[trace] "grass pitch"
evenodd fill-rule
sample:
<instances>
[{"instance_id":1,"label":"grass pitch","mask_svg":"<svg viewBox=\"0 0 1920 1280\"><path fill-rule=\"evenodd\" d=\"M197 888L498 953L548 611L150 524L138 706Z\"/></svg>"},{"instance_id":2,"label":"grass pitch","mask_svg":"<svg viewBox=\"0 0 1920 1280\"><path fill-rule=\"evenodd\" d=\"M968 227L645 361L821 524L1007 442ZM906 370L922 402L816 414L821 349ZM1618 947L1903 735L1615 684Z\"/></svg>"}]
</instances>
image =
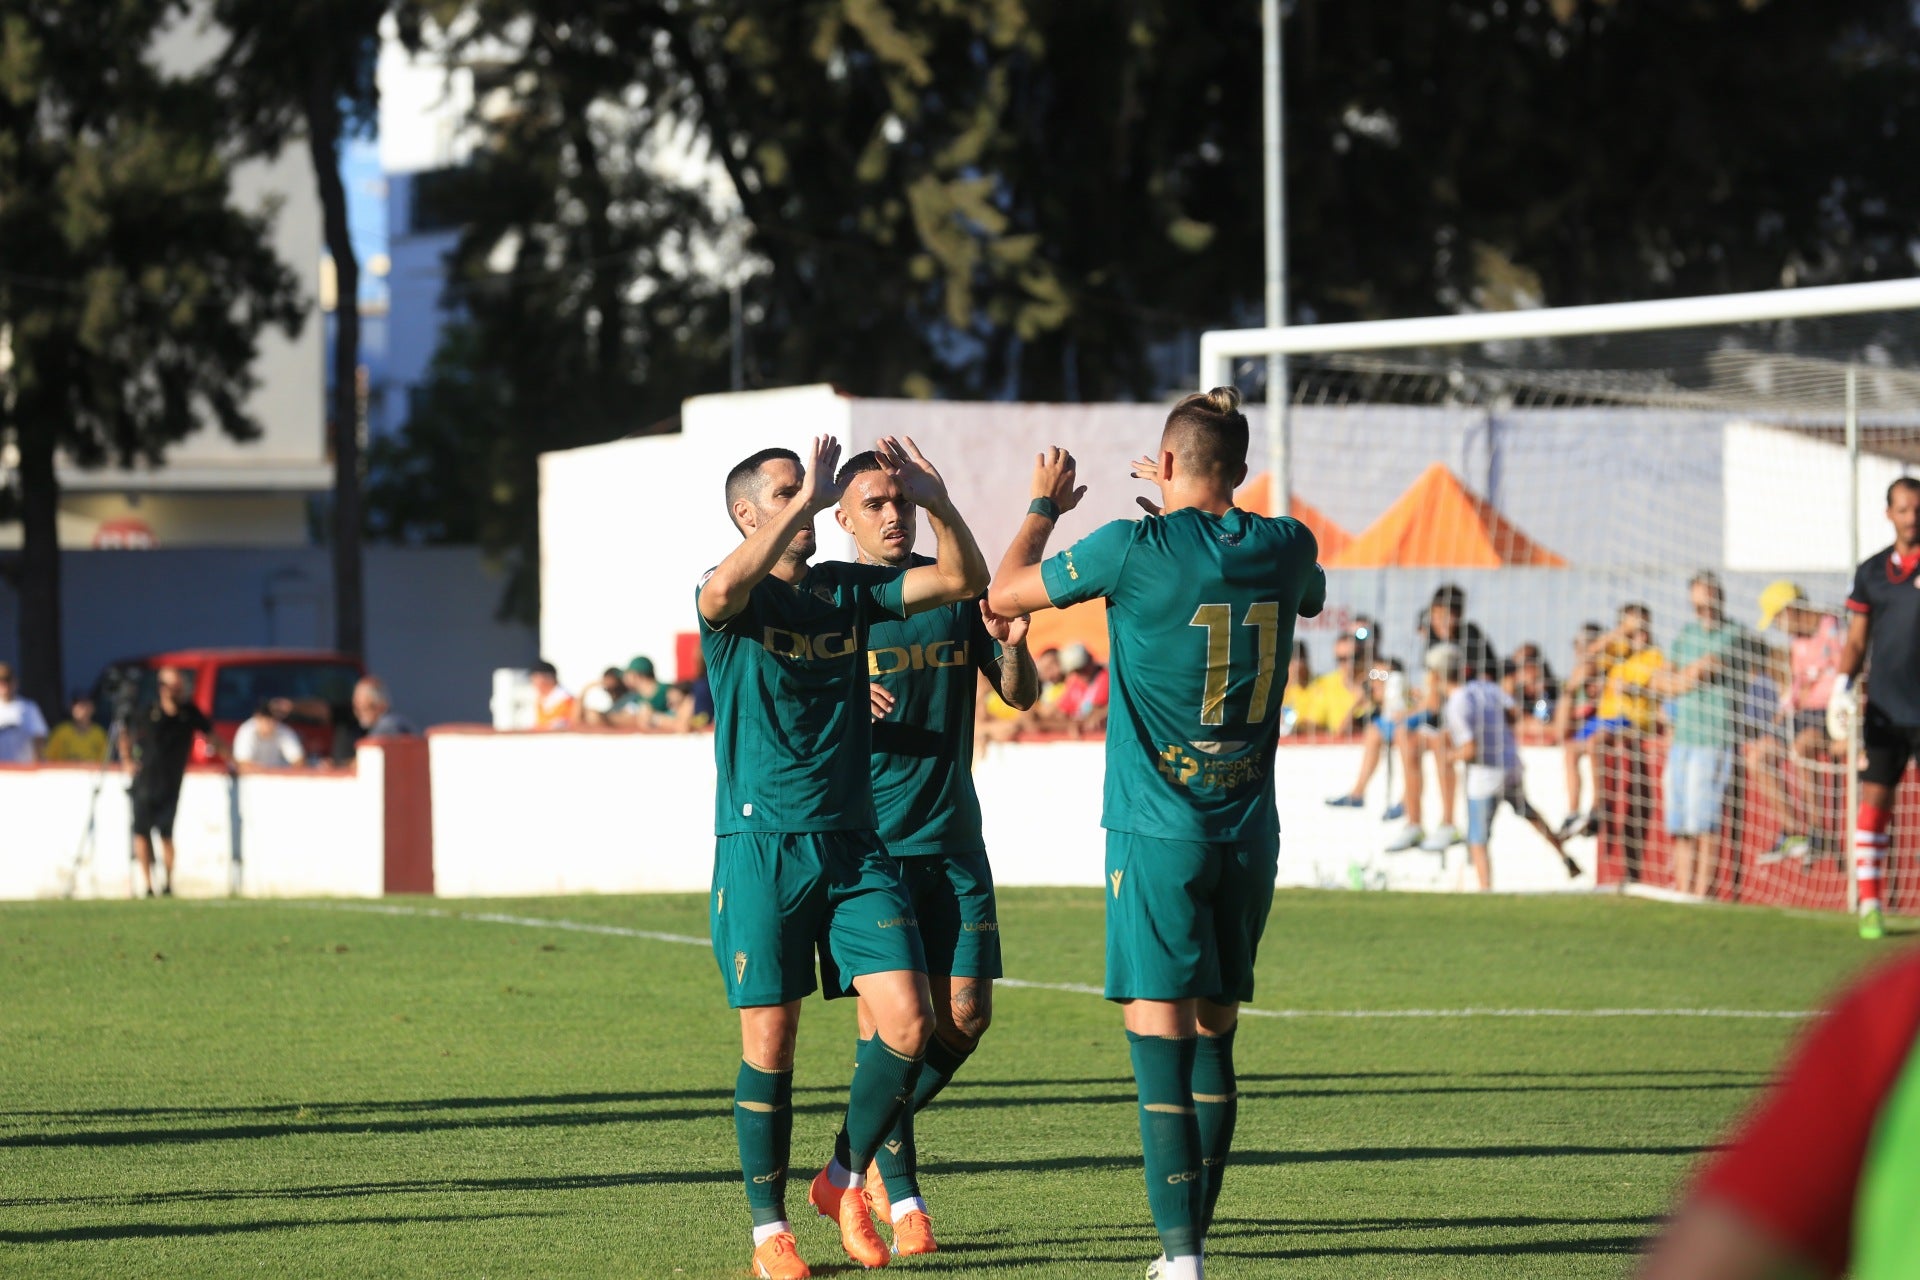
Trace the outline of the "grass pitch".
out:
<instances>
[{"instance_id":1,"label":"grass pitch","mask_svg":"<svg viewBox=\"0 0 1920 1280\"><path fill-rule=\"evenodd\" d=\"M0 1271L17 1274L742 1276L749 1248L729 1114L738 1034L708 950L670 937L703 938L706 904L696 896L391 905L156 902L0 905ZM1552 1016L1550 1010L1675 1009L1763 1012L1809 1010L1876 953L1841 919L1588 898L1487 898L1296 892L1277 897L1262 957L1258 1007L1271 1011L1507 1010L1522 1016L1247 1018L1238 1042L1242 1105L1235 1155L1209 1249L1215 1277L1617 1276L1658 1223L1677 1182L1766 1078L1800 1021L1765 1017ZM966 1071L921 1119L922 1169L943 1251L896 1264L902 1274L1136 1278L1157 1250L1147 1216L1127 1061L1115 1008L1075 991L1023 988L998 993L994 1028ZM802 1023L790 1211L817 1275L848 1271L831 1226L805 1214L804 1183L827 1153L852 1061L851 1009L812 1000ZM1010 890L1001 901L1008 976L1038 983L1099 984L1102 902L1096 891Z\"/></svg>"}]
</instances>

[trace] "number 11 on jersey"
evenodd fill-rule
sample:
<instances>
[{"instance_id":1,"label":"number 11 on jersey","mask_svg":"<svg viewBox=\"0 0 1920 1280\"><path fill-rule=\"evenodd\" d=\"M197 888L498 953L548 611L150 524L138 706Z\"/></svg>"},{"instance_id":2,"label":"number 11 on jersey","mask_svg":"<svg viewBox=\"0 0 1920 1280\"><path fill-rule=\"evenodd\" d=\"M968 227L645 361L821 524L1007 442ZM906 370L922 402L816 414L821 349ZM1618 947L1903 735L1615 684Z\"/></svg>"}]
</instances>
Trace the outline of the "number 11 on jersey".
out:
<instances>
[{"instance_id":1,"label":"number 11 on jersey","mask_svg":"<svg viewBox=\"0 0 1920 1280\"><path fill-rule=\"evenodd\" d=\"M1232 606L1224 602L1199 605L1188 625L1207 630L1206 664L1200 718L1202 725L1215 726L1225 723L1225 704L1231 676ZM1274 674L1277 666L1280 623L1279 604L1270 601L1251 604L1239 624L1257 629L1256 670L1245 723L1264 723L1270 706Z\"/></svg>"}]
</instances>

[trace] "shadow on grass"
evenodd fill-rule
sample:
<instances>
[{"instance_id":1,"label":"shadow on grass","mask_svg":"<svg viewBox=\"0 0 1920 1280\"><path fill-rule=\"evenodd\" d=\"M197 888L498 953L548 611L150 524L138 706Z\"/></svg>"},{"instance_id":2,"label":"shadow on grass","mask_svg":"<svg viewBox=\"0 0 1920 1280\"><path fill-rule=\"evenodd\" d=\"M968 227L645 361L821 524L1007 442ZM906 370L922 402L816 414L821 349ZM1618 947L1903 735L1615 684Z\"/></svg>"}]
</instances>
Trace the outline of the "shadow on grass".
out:
<instances>
[{"instance_id":1,"label":"shadow on grass","mask_svg":"<svg viewBox=\"0 0 1920 1280\"><path fill-rule=\"evenodd\" d=\"M0 1207L154 1206L174 1204L343 1199L412 1195L586 1191L667 1184L738 1183L742 1177L737 1169L719 1169L488 1178L448 1178L345 1183L295 1187L204 1189L96 1195L0 1198Z\"/></svg>"},{"instance_id":2,"label":"shadow on grass","mask_svg":"<svg viewBox=\"0 0 1920 1280\"><path fill-rule=\"evenodd\" d=\"M389 1226L431 1223L456 1223L552 1216L536 1212L512 1212L494 1214L390 1216L270 1220L234 1223L133 1223L23 1231L0 1231L0 1243L21 1244L47 1244L112 1240L186 1238L305 1229L317 1227Z\"/></svg>"}]
</instances>

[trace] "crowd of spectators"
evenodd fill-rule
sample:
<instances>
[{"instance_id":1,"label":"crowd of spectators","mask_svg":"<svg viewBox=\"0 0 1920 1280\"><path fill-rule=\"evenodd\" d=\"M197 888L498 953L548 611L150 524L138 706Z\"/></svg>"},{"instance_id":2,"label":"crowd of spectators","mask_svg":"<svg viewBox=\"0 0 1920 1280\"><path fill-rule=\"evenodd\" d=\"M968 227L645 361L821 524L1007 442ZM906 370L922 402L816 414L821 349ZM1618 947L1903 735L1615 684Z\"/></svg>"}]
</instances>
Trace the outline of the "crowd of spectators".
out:
<instances>
[{"instance_id":1,"label":"crowd of spectators","mask_svg":"<svg viewBox=\"0 0 1920 1280\"><path fill-rule=\"evenodd\" d=\"M1585 622L1572 640L1568 675L1557 679L1540 643L1524 642L1501 661L1481 631L1464 617L1465 593L1455 586L1440 587L1420 620L1423 679L1410 685L1399 663L1379 655L1377 624L1362 617L1334 642L1335 669L1289 690L1289 733L1358 736L1364 750L1354 787L1326 801L1335 808L1360 808L1386 748L1393 747L1403 783L1384 816L1404 821L1387 848L1441 851L1462 840L1454 824L1456 775L1449 742L1439 728L1440 688L1429 661L1442 648L1459 650L1467 679L1497 682L1513 709L1511 731L1517 744L1561 746L1570 810L1555 832L1560 839L1597 833L1593 779L1599 762L1661 739L1663 819L1682 892L1705 893L1719 856L1726 798L1737 770L1748 779L1761 812L1776 815L1780 835L1763 859L1806 858L1819 850L1808 812L1809 785L1788 785L1798 770L1839 768L1825 719L1845 633L1837 614L1814 607L1798 584L1778 580L1761 593L1756 629L1728 617L1721 580L1705 570L1688 582L1689 615L1665 650L1655 644L1653 612L1641 602L1623 604L1612 627ZM1421 763L1432 755L1435 796L1428 800ZM1785 648L1767 643L1770 630L1784 634Z\"/></svg>"},{"instance_id":2,"label":"crowd of spectators","mask_svg":"<svg viewBox=\"0 0 1920 1280\"><path fill-rule=\"evenodd\" d=\"M702 665L691 679L681 683L662 682L651 658L642 655L633 657L624 667L609 667L578 696L561 683L555 666L543 660L528 670L534 698L532 729L541 731L586 729L662 733L685 733L703 730L712 724L712 694Z\"/></svg>"}]
</instances>

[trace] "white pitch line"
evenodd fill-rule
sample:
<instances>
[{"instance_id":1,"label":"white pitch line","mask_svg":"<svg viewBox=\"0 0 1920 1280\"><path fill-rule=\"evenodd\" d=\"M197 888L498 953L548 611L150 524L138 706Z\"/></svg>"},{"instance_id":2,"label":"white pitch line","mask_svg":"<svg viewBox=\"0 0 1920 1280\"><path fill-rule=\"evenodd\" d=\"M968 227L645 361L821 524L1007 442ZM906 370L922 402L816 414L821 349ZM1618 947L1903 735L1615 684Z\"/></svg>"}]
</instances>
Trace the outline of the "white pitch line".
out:
<instances>
[{"instance_id":1,"label":"white pitch line","mask_svg":"<svg viewBox=\"0 0 1920 1280\"><path fill-rule=\"evenodd\" d=\"M1271 1010L1242 1005L1239 1011L1245 1017L1288 1019L1462 1019L1485 1018L1617 1018L1638 1017L1802 1020L1816 1015L1811 1011L1750 1010L1702 1008L1608 1008L1586 1009L1534 1008L1507 1009L1497 1008L1350 1010ZM457 920L604 935L703 947L711 946L707 938L553 918L513 916L501 913L463 912L385 904L320 903L289 904L311 909ZM998 987L1052 991L1104 997L1103 988L1084 984L1051 983L1004 978L995 980Z\"/></svg>"}]
</instances>

